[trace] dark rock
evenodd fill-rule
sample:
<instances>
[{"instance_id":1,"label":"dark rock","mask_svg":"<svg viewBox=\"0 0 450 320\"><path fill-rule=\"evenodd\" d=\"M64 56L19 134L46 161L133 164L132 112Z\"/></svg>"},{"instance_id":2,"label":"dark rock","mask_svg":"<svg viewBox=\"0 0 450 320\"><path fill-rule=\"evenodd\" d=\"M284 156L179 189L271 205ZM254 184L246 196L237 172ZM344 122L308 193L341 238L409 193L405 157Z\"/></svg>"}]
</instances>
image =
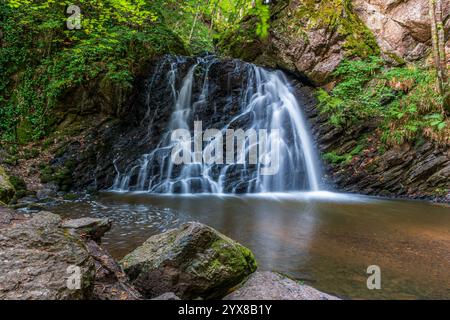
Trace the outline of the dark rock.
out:
<instances>
[{"instance_id":1,"label":"dark rock","mask_svg":"<svg viewBox=\"0 0 450 320\"><path fill-rule=\"evenodd\" d=\"M319 291L309 286L300 284L298 282L273 272L256 272L250 276L248 280L242 284L239 288L225 297L224 300L341 300L338 298Z\"/></svg>"},{"instance_id":2,"label":"dark rock","mask_svg":"<svg viewBox=\"0 0 450 320\"><path fill-rule=\"evenodd\" d=\"M239 283L256 269L256 262L252 253L246 248L209 227L199 223L191 222L178 229L174 229L150 238L141 246L125 257L121 262L133 285L147 298L153 298L167 292L173 292L182 299L209 298L221 297L231 288Z\"/></svg>"},{"instance_id":3,"label":"dark rock","mask_svg":"<svg viewBox=\"0 0 450 320\"><path fill-rule=\"evenodd\" d=\"M106 300L139 300L143 298L138 291L130 284L127 276L124 272L119 263L115 261L107 251L101 247L94 241L89 240L86 243L86 247L91 257L94 259L96 272L95 277L93 299Z\"/></svg>"},{"instance_id":4,"label":"dark rock","mask_svg":"<svg viewBox=\"0 0 450 320\"><path fill-rule=\"evenodd\" d=\"M36 198L39 200L44 200L56 197L56 191L51 189L41 189L36 192Z\"/></svg>"},{"instance_id":5,"label":"dark rock","mask_svg":"<svg viewBox=\"0 0 450 320\"><path fill-rule=\"evenodd\" d=\"M106 218L102 219L94 218L81 218L77 219L68 220L64 221L61 226L66 229L71 229L73 230L81 235L88 237L98 242L104 234L111 229L112 224L111 220Z\"/></svg>"}]
</instances>

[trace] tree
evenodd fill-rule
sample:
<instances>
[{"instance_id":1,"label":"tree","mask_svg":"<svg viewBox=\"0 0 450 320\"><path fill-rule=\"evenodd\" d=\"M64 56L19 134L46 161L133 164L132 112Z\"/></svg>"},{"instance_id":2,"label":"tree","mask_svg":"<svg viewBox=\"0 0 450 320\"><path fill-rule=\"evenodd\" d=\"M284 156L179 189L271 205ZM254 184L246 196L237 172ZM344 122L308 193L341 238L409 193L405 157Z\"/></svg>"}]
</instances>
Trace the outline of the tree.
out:
<instances>
[{"instance_id":1,"label":"tree","mask_svg":"<svg viewBox=\"0 0 450 320\"><path fill-rule=\"evenodd\" d=\"M448 115L450 115L450 90L448 72L448 68L446 60L445 43L445 32L443 20L442 5L442 0L429 0L429 12L431 23L431 29L434 61L437 73L440 93L443 98L443 108Z\"/></svg>"}]
</instances>

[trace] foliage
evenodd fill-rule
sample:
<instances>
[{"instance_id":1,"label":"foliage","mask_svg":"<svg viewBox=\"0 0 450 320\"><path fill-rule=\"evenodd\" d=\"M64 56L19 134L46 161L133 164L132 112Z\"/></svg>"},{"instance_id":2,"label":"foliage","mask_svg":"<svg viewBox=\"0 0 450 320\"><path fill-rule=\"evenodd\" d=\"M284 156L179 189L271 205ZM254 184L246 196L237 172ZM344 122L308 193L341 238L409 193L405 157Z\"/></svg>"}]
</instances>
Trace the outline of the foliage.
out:
<instances>
[{"instance_id":1,"label":"foliage","mask_svg":"<svg viewBox=\"0 0 450 320\"><path fill-rule=\"evenodd\" d=\"M442 111L442 101L435 84L436 80L434 71L417 65L389 68L383 67L383 61L378 57L370 57L365 60L357 59L343 61L334 73L339 82L330 93L320 89L317 95L321 111L330 114L330 123L336 126L347 127L357 125L377 119L381 119L381 138L384 143L394 145L412 142L423 136L442 144L450 144L450 123ZM334 161L343 160L334 158L330 154L330 160Z\"/></svg>"},{"instance_id":2,"label":"foliage","mask_svg":"<svg viewBox=\"0 0 450 320\"><path fill-rule=\"evenodd\" d=\"M250 0L219 0L197 1L155 0L150 1L140 0L79 0L75 1L33 0L7 0L0 3L0 29L3 35L0 51L0 67L2 74L0 81L0 140L18 141L22 143L45 136L54 120L52 113L63 95L71 89L83 85L100 77L105 77L123 87L130 86L134 75L144 63L154 56L167 53L184 54L195 54L199 52L213 50L213 37L227 28L235 27L238 20L249 14L261 12L261 23L256 27L261 35L265 33L267 20L267 8L261 9L261 4L257 0L255 7ZM79 6L81 10L81 28L72 30L66 28L66 22L77 22L66 9L72 4Z\"/></svg>"},{"instance_id":3,"label":"foliage","mask_svg":"<svg viewBox=\"0 0 450 320\"><path fill-rule=\"evenodd\" d=\"M346 154L340 155L338 153L334 151L327 153L324 154L323 158L327 161L333 164L346 164L350 163L354 156L356 156L360 154L363 150L363 145L357 145L352 151Z\"/></svg>"},{"instance_id":4,"label":"foliage","mask_svg":"<svg viewBox=\"0 0 450 320\"><path fill-rule=\"evenodd\" d=\"M81 30L69 30L65 28L67 17L66 11L69 1L51 1L10 0L0 5L0 26L4 33L3 40L4 44L0 49L0 64L3 74L0 84L0 118L0 131L3 139L25 141L43 136L52 120L51 112L60 97L69 89L93 79L102 74L114 81L129 85L132 78L131 73L143 57L150 56L162 52L181 51L175 35L158 19L156 8L147 6L144 1L109 1L81 0L76 3L83 9L81 17Z\"/></svg>"}]
</instances>

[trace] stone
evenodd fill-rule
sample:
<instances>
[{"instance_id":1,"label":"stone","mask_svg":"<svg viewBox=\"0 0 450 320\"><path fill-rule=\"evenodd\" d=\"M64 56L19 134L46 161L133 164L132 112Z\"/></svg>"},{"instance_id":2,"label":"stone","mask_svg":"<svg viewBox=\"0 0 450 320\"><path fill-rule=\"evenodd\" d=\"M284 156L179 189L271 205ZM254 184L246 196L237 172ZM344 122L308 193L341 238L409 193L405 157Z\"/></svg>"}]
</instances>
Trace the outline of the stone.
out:
<instances>
[{"instance_id":1,"label":"stone","mask_svg":"<svg viewBox=\"0 0 450 320\"><path fill-rule=\"evenodd\" d=\"M4 204L3 205L0 201L0 229L3 228L11 226L12 224L27 220L27 218L22 214L17 213L16 211L9 208Z\"/></svg>"},{"instance_id":2,"label":"stone","mask_svg":"<svg viewBox=\"0 0 450 320\"><path fill-rule=\"evenodd\" d=\"M92 218L86 217L88 218L73 219L64 221L61 226L66 229L71 229L80 234L81 235L88 237L94 240L99 241L104 234L111 229L112 223L110 219L106 218L102 219L96 218Z\"/></svg>"},{"instance_id":3,"label":"stone","mask_svg":"<svg viewBox=\"0 0 450 320\"><path fill-rule=\"evenodd\" d=\"M8 176L3 168L0 165L0 201L8 204L13 197L15 193L15 191L14 187L11 183Z\"/></svg>"},{"instance_id":4,"label":"stone","mask_svg":"<svg viewBox=\"0 0 450 320\"><path fill-rule=\"evenodd\" d=\"M161 295L150 300L180 300L180 298L176 296L173 292L169 292Z\"/></svg>"},{"instance_id":5,"label":"stone","mask_svg":"<svg viewBox=\"0 0 450 320\"><path fill-rule=\"evenodd\" d=\"M0 229L0 299L25 299L48 300L81 299L86 299L92 296L95 273L95 265L83 242L60 227L61 219L58 215L44 211L33 215L30 219L16 220L5 227ZM69 281L71 276L75 276L79 270L80 285L78 290L76 284Z\"/></svg>"},{"instance_id":6,"label":"stone","mask_svg":"<svg viewBox=\"0 0 450 320\"><path fill-rule=\"evenodd\" d=\"M147 298L153 298L168 292L172 292L182 299L209 298L216 298L225 295L229 289L238 284L247 276L256 270L256 261L251 251L225 236L212 228L197 222L190 222L177 229L173 229L161 234L151 237L141 246L123 258L121 264L128 275L133 285Z\"/></svg>"},{"instance_id":7,"label":"stone","mask_svg":"<svg viewBox=\"0 0 450 320\"><path fill-rule=\"evenodd\" d=\"M39 200L44 200L56 197L56 193L54 190L50 189L41 189L36 192L36 198Z\"/></svg>"},{"instance_id":8,"label":"stone","mask_svg":"<svg viewBox=\"0 0 450 320\"><path fill-rule=\"evenodd\" d=\"M250 276L248 280L244 283L236 290L225 297L224 300L341 300L338 298L319 291L309 286L300 284L300 283L277 273L264 271L266 272L256 272Z\"/></svg>"},{"instance_id":9,"label":"stone","mask_svg":"<svg viewBox=\"0 0 450 320\"><path fill-rule=\"evenodd\" d=\"M387 1L381 0L352 0L354 10L360 18L373 33L382 51L391 55L393 54L407 61L414 61L425 57L429 52L430 47L431 31L428 7L428 0L410 0L406 1L392 0ZM450 16L450 2L443 0L443 4L444 22ZM447 29L450 29L450 23L447 23Z\"/></svg>"},{"instance_id":10,"label":"stone","mask_svg":"<svg viewBox=\"0 0 450 320\"><path fill-rule=\"evenodd\" d=\"M113 259L111 255L96 242L92 240L87 240L86 247L90 255L94 259L95 265L95 281L94 286L93 299L102 300L141 300L142 298L141 294L130 284L127 276L117 261Z\"/></svg>"}]
</instances>

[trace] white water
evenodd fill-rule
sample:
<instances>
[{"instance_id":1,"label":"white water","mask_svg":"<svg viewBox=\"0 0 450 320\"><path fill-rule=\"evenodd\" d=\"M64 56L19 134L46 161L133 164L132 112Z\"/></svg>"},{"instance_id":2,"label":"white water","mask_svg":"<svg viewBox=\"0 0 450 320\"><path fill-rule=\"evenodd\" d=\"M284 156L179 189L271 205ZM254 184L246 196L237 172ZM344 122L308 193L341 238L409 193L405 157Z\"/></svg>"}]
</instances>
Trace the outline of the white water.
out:
<instances>
[{"instance_id":1,"label":"white water","mask_svg":"<svg viewBox=\"0 0 450 320\"><path fill-rule=\"evenodd\" d=\"M193 130L194 119L198 119L197 108L208 104L209 92L209 69L213 63L221 63L214 59L199 59L191 66L181 82L180 87L176 88L179 61L171 62L170 70L165 78L171 88L174 100L172 113L167 132L153 151L142 156L138 164L133 165L122 172L116 166L117 174L112 190L119 191L146 191L152 193L216 193L220 194L242 192L253 193L281 192L302 190L319 191L321 174L313 143L299 103L287 78L279 71L271 71L246 63L244 71L248 80L240 94L239 111L224 127L212 129L220 129L224 136L228 128L258 131L265 128L269 133L268 154L275 145L279 148L279 172L272 176L261 174L261 165L235 164L207 164L201 161L176 166L171 160L171 151L176 144L170 140L172 130L181 129ZM243 151L248 161L252 146L247 136ZM280 133L276 141L270 140L272 129L278 129ZM217 142L213 140L203 145L203 153ZM194 95L195 80L202 84L200 92ZM195 154L192 150L192 159L202 159L201 155ZM241 123L247 123L245 128L235 127ZM188 149L194 144L194 138L189 144ZM157 174L153 171L158 168Z\"/></svg>"}]
</instances>

